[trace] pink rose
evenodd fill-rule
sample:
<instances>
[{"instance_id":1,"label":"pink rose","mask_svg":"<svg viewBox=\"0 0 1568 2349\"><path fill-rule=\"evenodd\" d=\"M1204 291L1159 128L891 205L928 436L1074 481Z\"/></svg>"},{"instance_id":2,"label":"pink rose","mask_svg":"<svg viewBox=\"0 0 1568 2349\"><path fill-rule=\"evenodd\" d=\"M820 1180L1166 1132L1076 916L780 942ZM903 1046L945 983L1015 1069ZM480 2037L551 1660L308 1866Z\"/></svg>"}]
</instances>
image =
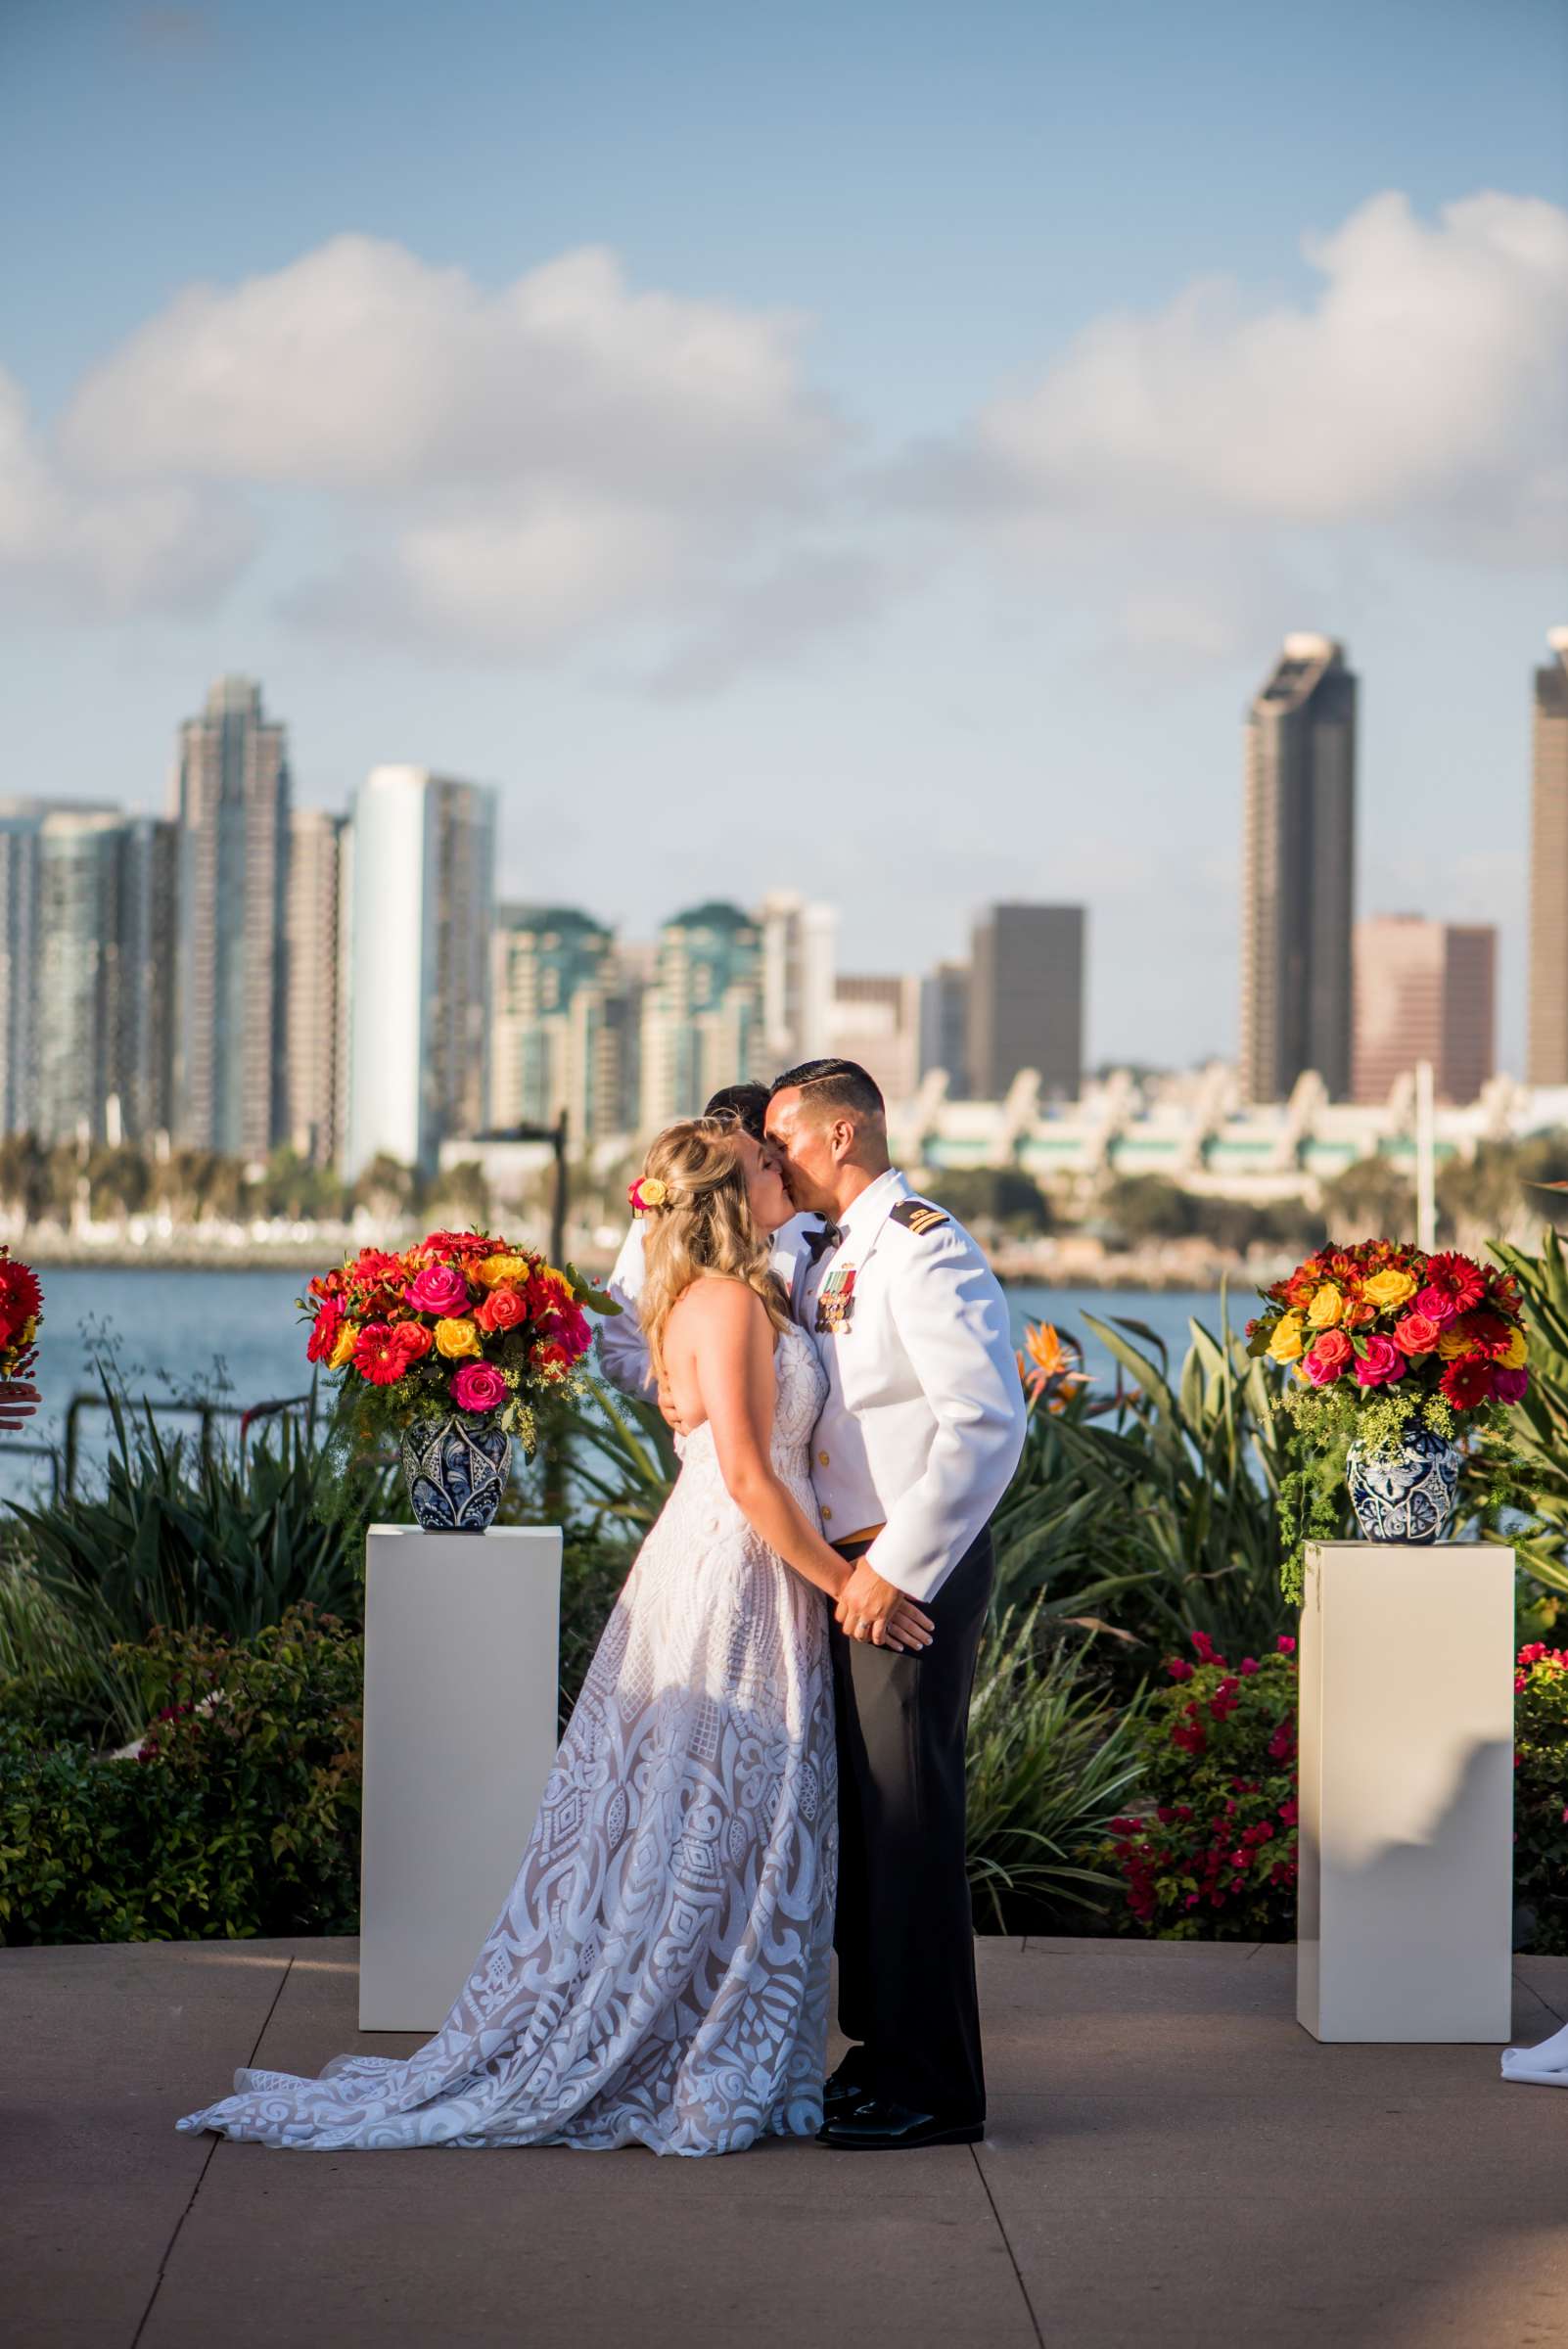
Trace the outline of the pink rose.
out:
<instances>
[{"instance_id":1,"label":"pink rose","mask_svg":"<svg viewBox=\"0 0 1568 2349\"><path fill-rule=\"evenodd\" d=\"M1457 1310L1453 1300L1445 1290L1433 1285L1428 1285L1420 1290L1413 1301L1413 1312L1436 1325L1440 1332L1453 1322Z\"/></svg>"},{"instance_id":2,"label":"pink rose","mask_svg":"<svg viewBox=\"0 0 1568 2349\"><path fill-rule=\"evenodd\" d=\"M405 1288L403 1294L405 1302L417 1311L442 1317L451 1316L466 1311L469 1301L469 1285L463 1273L454 1267L437 1264L425 1267Z\"/></svg>"},{"instance_id":3,"label":"pink rose","mask_svg":"<svg viewBox=\"0 0 1568 2349\"><path fill-rule=\"evenodd\" d=\"M496 1408L506 1400L509 1390L502 1372L493 1364L482 1360L463 1363L454 1375L450 1390L452 1400L459 1408L475 1412L483 1412Z\"/></svg>"},{"instance_id":4,"label":"pink rose","mask_svg":"<svg viewBox=\"0 0 1568 2349\"><path fill-rule=\"evenodd\" d=\"M1520 1402L1528 1390L1530 1375L1528 1368L1521 1366L1516 1368L1499 1367L1495 1369L1493 1379L1493 1393L1497 1400L1509 1405Z\"/></svg>"},{"instance_id":5,"label":"pink rose","mask_svg":"<svg viewBox=\"0 0 1568 2349\"><path fill-rule=\"evenodd\" d=\"M1406 1367L1405 1358L1392 1339L1380 1333L1374 1333L1365 1340L1365 1352L1357 1358L1354 1373L1359 1384L1364 1387L1372 1387L1394 1382L1404 1376Z\"/></svg>"}]
</instances>

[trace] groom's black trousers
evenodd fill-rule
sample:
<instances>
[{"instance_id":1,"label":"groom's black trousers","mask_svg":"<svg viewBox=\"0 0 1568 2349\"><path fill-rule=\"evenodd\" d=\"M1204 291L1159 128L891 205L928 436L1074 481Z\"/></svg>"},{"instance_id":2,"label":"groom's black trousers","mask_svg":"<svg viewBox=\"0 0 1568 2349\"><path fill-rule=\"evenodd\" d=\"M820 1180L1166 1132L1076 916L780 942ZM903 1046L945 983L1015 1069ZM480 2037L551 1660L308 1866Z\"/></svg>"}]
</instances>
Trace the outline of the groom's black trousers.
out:
<instances>
[{"instance_id":1,"label":"groom's black trousers","mask_svg":"<svg viewBox=\"0 0 1568 2349\"><path fill-rule=\"evenodd\" d=\"M993 1576L989 1529L973 1544L925 1609L936 1625L929 1649L900 1652L849 1637L834 1623L830 1631L840 1779L840 1862L835 1936L839 1966L839 2021L847 2038L865 2044L878 2093L913 2108L967 2122L985 2118L985 2094L974 1960L972 1909L966 1873L965 1761L967 1722L976 1659ZM847 1558L862 1555L869 1543L854 1543L840 1550Z\"/></svg>"}]
</instances>

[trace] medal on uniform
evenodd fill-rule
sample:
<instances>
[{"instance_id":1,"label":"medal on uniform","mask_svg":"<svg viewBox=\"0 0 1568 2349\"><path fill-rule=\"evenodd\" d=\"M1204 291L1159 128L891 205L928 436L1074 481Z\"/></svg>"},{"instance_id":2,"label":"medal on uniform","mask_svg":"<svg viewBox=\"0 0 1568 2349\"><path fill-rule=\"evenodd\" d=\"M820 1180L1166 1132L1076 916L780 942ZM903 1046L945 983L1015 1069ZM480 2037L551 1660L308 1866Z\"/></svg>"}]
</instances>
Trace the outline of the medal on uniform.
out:
<instances>
[{"instance_id":1,"label":"medal on uniform","mask_svg":"<svg viewBox=\"0 0 1568 2349\"><path fill-rule=\"evenodd\" d=\"M840 1334L849 1327L853 1314L856 1268L852 1266L833 1267L825 1276L817 1297L814 1328L817 1333Z\"/></svg>"}]
</instances>

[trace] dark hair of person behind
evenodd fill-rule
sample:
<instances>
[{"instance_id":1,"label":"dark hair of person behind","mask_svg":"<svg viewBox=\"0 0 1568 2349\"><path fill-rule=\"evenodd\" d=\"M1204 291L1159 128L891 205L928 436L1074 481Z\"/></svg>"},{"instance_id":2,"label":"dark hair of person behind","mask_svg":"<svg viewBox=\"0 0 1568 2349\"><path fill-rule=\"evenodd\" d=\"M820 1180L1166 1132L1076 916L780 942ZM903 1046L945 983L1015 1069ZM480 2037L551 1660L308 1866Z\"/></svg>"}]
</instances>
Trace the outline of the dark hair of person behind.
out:
<instances>
[{"instance_id":1,"label":"dark hair of person behind","mask_svg":"<svg viewBox=\"0 0 1568 2349\"><path fill-rule=\"evenodd\" d=\"M880 1089L864 1068L849 1059L832 1057L804 1062L774 1079L769 1097L796 1086L810 1091L816 1101L831 1108L849 1107L863 1116L885 1119L887 1107Z\"/></svg>"},{"instance_id":2,"label":"dark hair of person behind","mask_svg":"<svg viewBox=\"0 0 1568 2349\"><path fill-rule=\"evenodd\" d=\"M705 1117L733 1117L754 1140L761 1142L764 1139L764 1119L769 1096L768 1087L757 1081L748 1081L720 1088L706 1102Z\"/></svg>"}]
</instances>

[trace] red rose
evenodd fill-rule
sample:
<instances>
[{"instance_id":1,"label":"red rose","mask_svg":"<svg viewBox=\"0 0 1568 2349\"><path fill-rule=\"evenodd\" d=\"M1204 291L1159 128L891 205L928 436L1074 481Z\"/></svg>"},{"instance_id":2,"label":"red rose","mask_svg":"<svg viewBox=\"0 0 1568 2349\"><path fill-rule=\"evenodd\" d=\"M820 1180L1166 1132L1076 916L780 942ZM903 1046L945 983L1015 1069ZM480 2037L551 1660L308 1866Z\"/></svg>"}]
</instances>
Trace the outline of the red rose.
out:
<instances>
[{"instance_id":1,"label":"red rose","mask_svg":"<svg viewBox=\"0 0 1568 2349\"><path fill-rule=\"evenodd\" d=\"M495 1334L517 1326L528 1318L528 1308L524 1297L515 1286L504 1283L489 1291L483 1303L476 1309L473 1316L477 1324L488 1333Z\"/></svg>"},{"instance_id":2,"label":"red rose","mask_svg":"<svg viewBox=\"0 0 1568 2349\"><path fill-rule=\"evenodd\" d=\"M1492 1362L1483 1356L1471 1356L1451 1361L1439 1381L1441 1392L1456 1410L1476 1408L1490 1397L1494 1389L1494 1371Z\"/></svg>"},{"instance_id":3,"label":"red rose","mask_svg":"<svg viewBox=\"0 0 1568 2349\"><path fill-rule=\"evenodd\" d=\"M1506 1367L1499 1365L1494 1371L1493 1392L1498 1401L1510 1405L1521 1402L1529 1388L1530 1372L1526 1366Z\"/></svg>"},{"instance_id":4,"label":"red rose","mask_svg":"<svg viewBox=\"0 0 1568 2349\"><path fill-rule=\"evenodd\" d=\"M431 1353L434 1341L432 1332L426 1324L413 1318L393 1324L395 1340L408 1364Z\"/></svg>"},{"instance_id":5,"label":"red rose","mask_svg":"<svg viewBox=\"0 0 1568 2349\"><path fill-rule=\"evenodd\" d=\"M1440 1332L1450 1326L1457 1316L1458 1310L1450 1294L1441 1287L1430 1283L1420 1289L1413 1301L1412 1310L1435 1324Z\"/></svg>"}]
</instances>

